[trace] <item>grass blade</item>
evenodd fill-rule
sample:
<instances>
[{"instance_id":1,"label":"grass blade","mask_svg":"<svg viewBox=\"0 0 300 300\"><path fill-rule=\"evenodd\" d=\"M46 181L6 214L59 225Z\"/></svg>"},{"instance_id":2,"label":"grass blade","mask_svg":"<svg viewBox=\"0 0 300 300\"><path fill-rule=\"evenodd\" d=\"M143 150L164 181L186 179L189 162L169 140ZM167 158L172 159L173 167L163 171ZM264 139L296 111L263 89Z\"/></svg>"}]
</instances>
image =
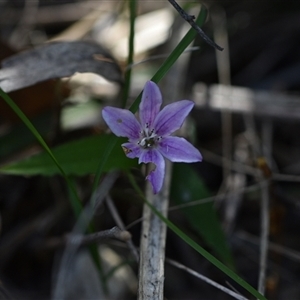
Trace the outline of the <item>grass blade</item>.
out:
<instances>
[{"instance_id":1,"label":"grass blade","mask_svg":"<svg viewBox=\"0 0 300 300\"><path fill-rule=\"evenodd\" d=\"M80 200L78 196L74 186L59 163L46 143L42 137L30 121L26 116L14 102L1 88L0 90L0 95L4 100L18 116L22 121L28 128L35 137L40 144L48 154L49 156L57 167L62 175L66 181L69 188L73 196L73 197L70 198L72 207L76 216L78 217L82 209L81 201Z\"/></svg>"}]
</instances>

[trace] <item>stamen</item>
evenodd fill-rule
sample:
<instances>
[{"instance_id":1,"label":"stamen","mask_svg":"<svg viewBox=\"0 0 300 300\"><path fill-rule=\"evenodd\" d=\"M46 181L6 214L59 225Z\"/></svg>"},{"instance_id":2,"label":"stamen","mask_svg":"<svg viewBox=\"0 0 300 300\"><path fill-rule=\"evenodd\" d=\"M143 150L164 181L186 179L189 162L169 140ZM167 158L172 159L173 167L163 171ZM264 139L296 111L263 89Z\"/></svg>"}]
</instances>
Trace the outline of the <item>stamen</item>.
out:
<instances>
[{"instance_id":1,"label":"stamen","mask_svg":"<svg viewBox=\"0 0 300 300\"><path fill-rule=\"evenodd\" d=\"M140 146L144 148L144 149L149 148L156 146L156 144L158 140L158 138L155 132L155 129L153 129L149 130L150 123L145 123L143 131L140 132L141 138L137 143Z\"/></svg>"},{"instance_id":2,"label":"stamen","mask_svg":"<svg viewBox=\"0 0 300 300\"><path fill-rule=\"evenodd\" d=\"M146 142L146 138L143 138L140 142L140 144L143 148L145 146Z\"/></svg>"}]
</instances>

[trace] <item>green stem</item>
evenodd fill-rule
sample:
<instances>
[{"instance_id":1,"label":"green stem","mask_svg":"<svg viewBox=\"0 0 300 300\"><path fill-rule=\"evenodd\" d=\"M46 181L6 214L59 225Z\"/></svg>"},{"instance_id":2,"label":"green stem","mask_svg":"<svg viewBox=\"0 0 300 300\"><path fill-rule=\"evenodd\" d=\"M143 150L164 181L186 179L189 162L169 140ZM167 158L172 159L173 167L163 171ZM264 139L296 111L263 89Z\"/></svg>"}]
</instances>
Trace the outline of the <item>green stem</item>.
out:
<instances>
[{"instance_id":1,"label":"green stem","mask_svg":"<svg viewBox=\"0 0 300 300\"><path fill-rule=\"evenodd\" d=\"M132 65L134 56L134 39L135 29L136 7L136 0L131 0L133 1L129 1L130 21L130 31L128 48L128 52L127 67ZM110 140L106 148L106 150L101 160L98 165L93 184L92 191L94 193L99 185L100 179L106 162L112 150L115 146L117 141L117 137L110 138ZM123 93L122 103L122 107L125 107L129 96L131 79L131 66L126 70L125 75Z\"/></svg>"},{"instance_id":2,"label":"green stem","mask_svg":"<svg viewBox=\"0 0 300 300\"><path fill-rule=\"evenodd\" d=\"M124 81L124 85L122 103L122 107L125 108L126 106L127 101L129 97L130 90L131 76L131 72L132 70L131 65L133 64L134 56L134 41L135 29L136 9L136 0L132 0L127 3L129 3L130 19L130 31L128 47L128 48L127 69L126 69L124 77L125 77Z\"/></svg>"}]
</instances>

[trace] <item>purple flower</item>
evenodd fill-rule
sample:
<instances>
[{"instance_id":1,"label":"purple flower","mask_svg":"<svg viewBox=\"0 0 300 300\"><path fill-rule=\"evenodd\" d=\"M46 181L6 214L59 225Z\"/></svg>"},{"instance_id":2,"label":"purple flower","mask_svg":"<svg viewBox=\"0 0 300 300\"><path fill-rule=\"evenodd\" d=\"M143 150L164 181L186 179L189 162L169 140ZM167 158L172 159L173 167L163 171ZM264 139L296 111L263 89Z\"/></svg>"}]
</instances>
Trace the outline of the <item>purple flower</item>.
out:
<instances>
[{"instance_id":1,"label":"purple flower","mask_svg":"<svg viewBox=\"0 0 300 300\"><path fill-rule=\"evenodd\" d=\"M164 157L173 162L184 162L188 163L201 161L202 157L199 151L185 139L180 137L171 136L169 135L181 127L185 119L194 106L194 102L187 100L183 100L167 105L160 111L162 101L162 97L158 87L153 81L148 81L145 85L139 109L139 122L131 111L124 109L109 107L105 107L102 112L103 118L113 133L118 136L127 137L130 141L121 145L128 158L139 158L139 163L153 163L155 167L146 178L151 182L155 195L162 188L165 171L165 164Z\"/></svg>"}]
</instances>

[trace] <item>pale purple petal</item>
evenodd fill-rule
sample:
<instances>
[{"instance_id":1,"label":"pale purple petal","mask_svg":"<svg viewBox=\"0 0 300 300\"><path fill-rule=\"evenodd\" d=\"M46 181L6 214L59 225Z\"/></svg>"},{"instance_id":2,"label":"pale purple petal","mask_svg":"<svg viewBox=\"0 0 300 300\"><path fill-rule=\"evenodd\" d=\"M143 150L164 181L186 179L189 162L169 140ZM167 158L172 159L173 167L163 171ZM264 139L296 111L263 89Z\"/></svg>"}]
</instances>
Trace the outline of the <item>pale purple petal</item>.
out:
<instances>
[{"instance_id":1,"label":"pale purple petal","mask_svg":"<svg viewBox=\"0 0 300 300\"><path fill-rule=\"evenodd\" d=\"M180 100L182 101L175 102L166 106L160 111L155 120L153 126L155 129L156 134L163 136L168 135L172 133L181 127L185 119L194 106L194 102L187 100Z\"/></svg>"},{"instance_id":2,"label":"pale purple petal","mask_svg":"<svg viewBox=\"0 0 300 300\"><path fill-rule=\"evenodd\" d=\"M202 156L200 153L193 145L183 138L172 136L166 136L168 137L163 137L161 141L160 141L157 149L159 150L162 155L168 159L173 162L184 162L188 163L202 161Z\"/></svg>"},{"instance_id":3,"label":"pale purple petal","mask_svg":"<svg viewBox=\"0 0 300 300\"><path fill-rule=\"evenodd\" d=\"M147 123L148 123L150 127L152 125L157 114L159 113L162 102L162 96L160 91L158 87L154 82L150 81L148 81L145 85L142 96L141 102L139 108L139 115L142 126L143 126Z\"/></svg>"},{"instance_id":4,"label":"pale purple petal","mask_svg":"<svg viewBox=\"0 0 300 300\"><path fill-rule=\"evenodd\" d=\"M127 157L131 158L135 158L140 156L142 151L141 147L139 145L132 143L124 143L121 145Z\"/></svg>"},{"instance_id":5,"label":"pale purple petal","mask_svg":"<svg viewBox=\"0 0 300 300\"><path fill-rule=\"evenodd\" d=\"M136 118L133 113L128 110L112 107L107 106L102 110L102 114L103 118L113 133L118 136L127 137L130 139L138 139L141 130L141 126Z\"/></svg>"},{"instance_id":6,"label":"pale purple petal","mask_svg":"<svg viewBox=\"0 0 300 300\"><path fill-rule=\"evenodd\" d=\"M151 163L155 164L155 169L151 171L150 172L146 179L150 181L152 185L153 192L154 194L158 193L161 189L163 184L165 172L165 162L163 156L155 149L151 149L146 151L142 151L142 153L139 159L139 163L147 163L151 162Z\"/></svg>"}]
</instances>

